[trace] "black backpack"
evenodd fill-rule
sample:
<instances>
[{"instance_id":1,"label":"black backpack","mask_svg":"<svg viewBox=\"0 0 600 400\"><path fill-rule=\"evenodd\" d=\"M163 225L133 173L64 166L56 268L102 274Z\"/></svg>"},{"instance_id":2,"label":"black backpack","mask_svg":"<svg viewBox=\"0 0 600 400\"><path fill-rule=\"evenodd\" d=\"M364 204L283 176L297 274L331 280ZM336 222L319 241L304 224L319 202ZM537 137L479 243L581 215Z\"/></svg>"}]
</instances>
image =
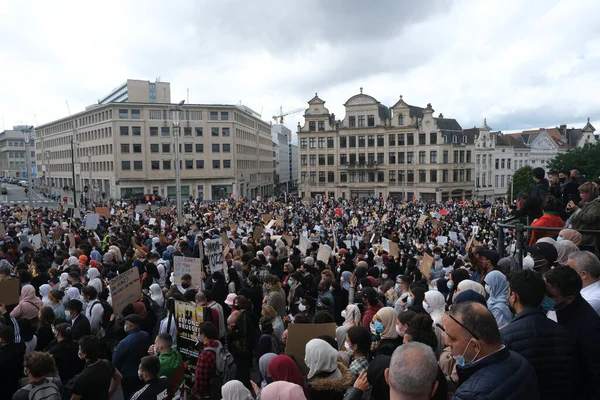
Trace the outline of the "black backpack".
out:
<instances>
[{"instance_id":1,"label":"black backpack","mask_svg":"<svg viewBox=\"0 0 600 400\"><path fill-rule=\"evenodd\" d=\"M90 316L91 314L95 305L98 304L102 305L103 310L103 314L102 319L100 323L101 327L106 330L109 325L110 321L110 318L113 313L113 308L107 302L100 300L99 300L93 304L90 312Z\"/></svg>"},{"instance_id":2,"label":"black backpack","mask_svg":"<svg viewBox=\"0 0 600 400\"><path fill-rule=\"evenodd\" d=\"M211 397L215 399L222 399L221 387L226 383L232 380L236 379L237 371L237 367L235 363L235 359L227 349L217 342L219 346L215 348L211 347L205 347L202 351L209 351L215 354L216 369L215 374L210 380L211 392Z\"/></svg>"},{"instance_id":3,"label":"black backpack","mask_svg":"<svg viewBox=\"0 0 600 400\"><path fill-rule=\"evenodd\" d=\"M59 390L57 386L47 378L42 384L34 386L30 383L24 387L25 390L29 390L28 400L61 400L61 395Z\"/></svg>"}]
</instances>

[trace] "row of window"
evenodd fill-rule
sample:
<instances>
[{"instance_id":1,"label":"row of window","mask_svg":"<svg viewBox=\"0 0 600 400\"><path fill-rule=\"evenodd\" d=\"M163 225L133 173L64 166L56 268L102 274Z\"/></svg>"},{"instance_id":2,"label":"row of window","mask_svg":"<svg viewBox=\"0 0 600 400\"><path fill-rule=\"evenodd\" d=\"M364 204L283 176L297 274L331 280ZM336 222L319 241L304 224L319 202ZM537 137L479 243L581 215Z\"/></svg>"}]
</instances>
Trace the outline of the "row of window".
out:
<instances>
[{"instance_id":1,"label":"row of window","mask_svg":"<svg viewBox=\"0 0 600 400\"><path fill-rule=\"evenodd\" d=\"M141 126L120 126L120 136L129 136L131 131L131 136L141 136ZM211 137L230 137L230 128L226 127L221 128L219 127L211 127ZM191 127L183 127L183 136L191 137L195 134L196 137L203 137L203 127L196 127L193 132ZM167 126L160 127L160 136L171 136L171 127ZM149 127L149 136L159 136L159 127Z\"/></svg>"},{"instance_id":2,"label":"row of window","mask_svg":"<svg viewBox=\"0 0 600 400\"><path fill-rule=\"evenodd\" d=\"M385 163L385 153L381 152L379 153L340 154L339 164L344 165L383 164ZM335 165L335 154L309 154L311 155L302 154L300 158L301 166L311 165L312 166L317 165ZM388 152L388 164L415 164L415 152ZM453 151L452 163L471 163L471 150ZM429 151L429 158L427 158L427 151L418 151L418 164L426 164L428 160L432 164L438 163L438 151ZM449 151L443 151L441 163L445 164L449 163Z\"/></svg>"},{"instance_id":3,"label":"row of window","mask_svg":"<svg viewBox=\"0 0 600 400\"><path fill-rule=\"evenodd\" d=\"M372 147L383 147L385 144L385 134L379 134L377 135L359 135L339 136L339 148ZM333 136L323 137L300 138L300 149L331 148L335 148L335 140ZM394 146L415 145L415 133L406 133L394 134L387 134L388 146ZM418 145L434 145L438 143L438 132L431 132L429 135L429 140L427 140L427 134L423 133L419 133L417 137ZM456 144L459 138L453 134L451 142ZM467 137L463 136L463 143L466 143ZM447 143L446 136L444 136L444 143Z\"/></svg>"},{"instance_id":4,"label":"row of window","mask_svg":"<svg viewBox=\"0 0 600 400\"><path fill-rule=\"evenodd\" d=\"M179 145L179 151L186 153L204 153L204 144L200 143L185 143ZM159 153L159 149L164 153L171 153L171 143L150 143L150 153ZM142 153L142 144L121 144L121 153L125 154L130 153L130 148L133 153ZM213 143L211 146L213 153L231 153L231 145L227 144Z\"/></svg>"},{"instance_id":5,"label":"row of window","mask_svg":"<svg viewBox=\"0 0 600 400\"><path fill-rule=\"evenodd\" d=\"M204 160L180 160L180 168L185 170L204 169ZM120 162L122 171L128 171L132 170L132 164L134 171L143 171L143 161L134 161L124 160ZM150 162L151 164L151 170L172 170L172 160L154 160ZM231 160L228 159L224 160L212 160L212 169L218 169L222 168L227 169L231 168Z\"/></svg>"},{"instance_id":6,"label":"row of window","mask_svg":"<svg viewBox=\"0 0 600 400\"><path fill-rule=\"evenodd\" d=\"M137 109L119 109L119 119L141 119L141 111ZM191 116L191 120L202 120L202 111L186 110L182 110L180 113L180 120L184 119L189 121ZM229 111L210 111L209 116L211 121L229 121ZM165 109L166 110L150 110L150 119L157 119L170 120L171 118L170 111ZM162 113L162 119L160 116Z\"/></svg>"},{"instance_id":7,"label":"row of window","mask_svg":"<svg viewBox=\"0 0 600 400\"><path fill-rule=\"evenodd\" d=\"M495 169L511 169L511 159L506 159L502 158L504 159L496 159L495 162ZM481 164L483 165L487 165L489 160L489 164L491 164L492 159L492 155L486 155L484 154L481 159ZM480 155L476 155L476 165L480 165Z\"/></svg>"},{"instance_id":8,"label":"row of window","mask_svg":"<svg viewBox=\"0 0 600 400\"><path fill-rule=\"evenodd\" d=\"M385 182L385 171L371 172L360 171L358 172L347 172L343 171L339 173L339 182L343 183L350 182ZM313 171L307 172L303 171L301 174L301 182L304 183L308 178L310 183L334 183L336 175L334 171ZM387 182L392 183L398 182L401 183L405 181L405 173L406 175L406 182L410 183L415 182L415 170L410 170L406 171L402 170L389 170ZM429 170L429 174L426 170L417 170L418 183L434 183L438 182L438 170ZM452 182L460 182L471 181L472 173L472 169L452 169ZM445 183L449 182L449 169L441 170L441 182Z\"/></svg>"}]
</instances>

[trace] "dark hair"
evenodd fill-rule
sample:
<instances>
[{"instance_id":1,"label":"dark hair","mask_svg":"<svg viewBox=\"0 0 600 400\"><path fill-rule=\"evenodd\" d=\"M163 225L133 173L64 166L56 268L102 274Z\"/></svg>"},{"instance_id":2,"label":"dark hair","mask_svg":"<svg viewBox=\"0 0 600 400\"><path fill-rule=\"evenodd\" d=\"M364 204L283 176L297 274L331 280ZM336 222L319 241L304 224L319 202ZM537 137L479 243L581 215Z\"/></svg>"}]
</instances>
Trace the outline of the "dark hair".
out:
<instances>
[{"instance_id":1,"label":"dark hair","mask_svg":"<svg viewBox=\"0 0 600 400\"><path fill-rule=\"evenodd\" d=\"M189 274L184 274L181 276L181 280L184 281L188 281L192 279L191 275Z\"/></svg>"},{"instance_id":2,"label":"dark hair","mask_svg":"<svg viewBox=\"0 0 600 400\"><path fill-rule=\"evenodd\" d=\"M200 330L199 332L203 334L209 339L214 340L218 339L218 335L217 330L215 326L212 322L208 321L207 322L203 322L200 326Z\"/></svg>"},{"instance_id":3,"label":"dark hair","mask_svg":"<svg viewBox=\"0 0 600 400\"><path fill-rule=\"evenodd\" d=\"M97 297L98 293L95 287L91 286L86 286L82 288L82 294L88 297L89 297L90 300L95 300Z\"/></svg>"},{"instance_id":4,"label":"dark hair","mask_svg":"<svg viewBox=\"0 0 600 400\"><path fill-rule=\"evenodd\" d=\"M95 360L99 358L100 353L101 349L99 341L97 337L93 335L86 335L81 338L78 343L82 353L85 354L88 360Z\"/></svg>"},{"instance_id":5,"label":"dark hair","mask_svg":"<svg viewBox=\"0 0 600 400\"><path fill-rule=\"evenodd\" d=\"M140 363L140 367L143 371L148 373L153 378L157 376L159 372L161 367L159 358L155 356L146 356L141 359Z\"/></svg>"},{"instance_id":6,"label":"dark hair","mask_svg":"<svg viewBox=\"0 0 600 400\"><path fill-rule=\"evenodd\" d=\"M351 344L357 345L357 350L360 354L367 355L370 353L371 339L371 335L370 331L365 328L361 326L355 326L348 329L347 334L349 340Z\"/></svg>"},{"instance_id":7,"label":"dark hair","mask_svg":"<svg viewBox=\"0 0 600 400\"><path fill-rule=\"evenodd\" d=\"M519 271L516 271L510 274L508 278L509 286L510 290L518 295L519 301L524 307L535 308L540 305L544 297L546 291L546 287L542 276L532 270L523 270Z\"/></svg>"},{"instance_id":8,"label":"dark hair","mask_svg":"<svg viewBox=\"0 0 600 400\"><path fill-rule=\"evenodd\" d=\"M54 299L59 301L62 300L65 294L61 291L57 289L52 289L49 293Z\"/></svg>"},{"instance_id":9,"label":"dark hair","mask_svg":"<svg viewBox=\"0 0 600 400\"><path fill-rule=\"evenodd\" d=\"M317 339L320 339L328 343L329 344L337 351L338 349L337 341L332 336L326 335L320 335L322 336L318 336Z\"/></svg>"},{"instance_id":10,"label":"dark hair","mask_svg":"<svg viewBox=\"0 0 600 400\"><path fill-rule=\"evenodd\" d=\"M235 300L237 301L239 309L242 310L249 310L251 306L251 304L245 296L239 295L241 296L237 296Z\"/></svg>"},{"instance_id":11,"label":"dark hair","mask_svg":"<svg viewBox=\"0 0 600 400\"><path fill-rule=\"evenodd\" d=\"M555 197L551 195L547 195L542 205L542 210L546 212L558 212L562 207L562 203L559 203Z\"/></svg>"},{"instance_id":12,"label":"dark hair","mask_svg":"<svg viewBox=\"0 0 600 400\"><path fill-rule=\"evenodd\" d=\"M321 310L316 313L313 319L313 324L324 324L336 322L333 316L328 312L330 311Z\"/></svg>"},{"instance_id":13,"label":"dark hair","mask_svg":"<svg viewBox=\"0 0 600 400\"><path fill-rule=\"evenodd\" d=\"M417 314L412 319L407 322L408 327L407 328L405 334L411 336L411 341L419 342L430 346L434 352L437 350L438 340L435 332L433 329L433 321L429 314Z\"/></svg>"},{"instance_id":14,"label":"dark hair","mask_svg":"<svg viewBox=\"0 0 600 400\"><path fill-rule=\"evenodd\" d=\"M453 305L450 310L450 315L456 319L460 318L464 329L469 332L479 340L491 345L501 343L499 330L495 318L485 306L475 302L469 301Z\"/></svg>"},{"instance_id":15,"label":"dark hair","mask_svg":"<svg viewBox=\"0 0 600 400\"><path fill-rule=\"evenodd\" d=\"M398 317L398 321L403 324L406 324L411 320L417 315L414 311L410 310L406 310L399 313Z\"/></svg>"},{"instance_id":16,"label":"dark hair","mask_svg":"<svg viewBox=\"0 0 600 400\"><path fill-rule=\"evenodd\" d=\"M460 268L457 269L451 272L451 278L455 287L459 286L458 285L461 281L470 279L470 277L468 271L464 269Z\"/></svg>"},{"instance_id":17,"label":"dark hair","mask_svg":"<svg viewBox=\"0 0 600 400\"><path fill-rule=\"evenodd\" d=\"M12 326L0 326L0 338L4 341L9 343L14 341L15 340L15 336L14 329Z\"/></svg>"},{"instance_id":18,"label":"dark hair","mask_svg":"<svg viewBox=\"0 0 600 400\"><path fill-rule=\"evenodd\" d=\"M53 324L54 320L55 320L55 316L54 312L52 308L47 306L44 306L40 308L40 317L38 323L38 327L40 327Z\"/></svg>"},{"instance_id":19,"label":"dark hair","mask_svg":"<svg viewBox=\"0 0 600 400\"><path fill-rule=\"evenodd\" d=\"M545 175L545 171L544 169L540 167L537 167L532 170L533 177L540 180L544 179Z\"/></svg>"},{"instance_id":20,"label":"dark hair","mask_svg":"<svg viewBox=\"0 0 600 400\"><path fill-rule=\"evenodd\" d=\"M80 278L80 273L76 271L71 271L68 273L68 277L70 278L74 278L79 280Z\"/></svg>"},{"instance_id":21,"label":"dark hair","mask_svg":"<svg viewBox=\"0 0 600 400\"><path fill-rule=\"evenodd\" d=\"M270 334L274 333L272 321L267 317L261 317L259 321L260 326L261 330L264 334Z\"/></svg>"},{"instance_id":22,"label":"dark hair","mask_svg":"<svg viewBox=\"0 0 600 400\"><path fill-rule=\"evenodd\" d=\"M54 326L58 334L60 334L64 339L68 340L72 340L71 324L67 323L60 323Z\"/></svg>"},{"instance_id":23,"label":"dark hair","mask_svg":"<svg viewBox=\"0 0 600 400\"><path fill-rule=\"evenodd\" d=\"M65 309L75 311L79 314L81 313L83 305L81 301L76 299L72 299L68 301L65 306Z\"/></svg>"},{"instance_id":24,"label":"dark hair","mask_svg":"<svg viewBox=\"0 0 600 400\"><path fill-rule=\"evenodd\" d=\"M48 353L37 351L33 351L25 355L24 362L24 367L29 370L29 374L35 378L50 377L54 377L57 373L57 369L53 357Z\"/></svg>"},{"instance_id":25,"label":"dark hair","mask_svg":"<svg viewBox=\"0 0 600 400\"><path fill-rule=\"evenodd\" d=\"M300 313L299 313L295 315L293 321L294 324L309 324L310 322L310 321L304 314Z\"/></svg>"},{"instance_id":26,"label":"dark hair","mask_svg":"<svg viewBox=\"0 0 600 400\"><path fill-rule=\"evenodd\" d=\"M169 333L161 333L157 335L157 339L162 342L164 342L165 346L171 348L173 340Z\"/></svg>"},{"instance_id":27,"label":"dark hair","mask_svg":"<svg viewBox=\"0 0 600 400\"><path fill-rule=\"evenodd\" d=\"M576 271L569 267L564 267L556 267L546 272L544 276L547 283L558 290L561 295L565 297L579 294L582 288L582 283L581 279Z\"/></svg>"},{"instance_id":28,"label":"dark hair","mask_svg":"<svg viewBox=\"0 0 600 400\"><path fill-rule=\"evenodd\" d=\"M264 277L263 282L266 283L275 284L279 282L279 280L276 276L269 274L268 274Z\"/></svg>"}]
</instances>

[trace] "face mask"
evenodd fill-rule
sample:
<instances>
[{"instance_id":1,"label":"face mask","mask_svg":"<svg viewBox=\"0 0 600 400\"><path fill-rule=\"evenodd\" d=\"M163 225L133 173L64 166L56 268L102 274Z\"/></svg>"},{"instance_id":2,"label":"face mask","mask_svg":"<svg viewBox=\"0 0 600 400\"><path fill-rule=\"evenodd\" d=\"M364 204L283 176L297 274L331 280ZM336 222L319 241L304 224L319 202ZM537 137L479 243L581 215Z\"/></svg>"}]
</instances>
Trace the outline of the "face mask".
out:
<instances>
[{"instance_id":1,"label":"face mask","mask_svg":"<svg viewBox=\"0 0 600 400\"><path fill-rule=\"evenodd\" d=\"M126 326L125 324L123 328L126 333L128 332L127 324Z\"/></svg>"},{"instance_id":2,"label":"face mask","mask_svg":"<svg viewBox=\"0 0 600 400\"><path fill-rule=\"evenodd\" d=\"M400 325L396 325L395 329L397 334L402 337L404 336L404 333L399 326Z\"/></svg>"},{"instance_id":3,"label":"face mask","mask_svg":"<svg viewBox=\"0 0 600 400\"><path fill-rule=\"evenodd\" d=\"M441 259L440 258L440 255L436 254L435 256L434 254L434 259L437 260Z\"/></svg>"},{"instance_id":4,"label":"face mask","mask_svg":"<svg viewBox=\"0 0 600 400\"><path fill-rule=\"evenodd\" d=\"M388 275L386 274L382 274L382 279L385 279L383 280L387 279Z\"/></svg>"},{"instance_id":5,"label":"face mask","mask_svg":"<svg viewBox=\"0 0 600 400\"><path fill-rule=\"evenodd\" d=\"M533 258L529 255L523 259L523 269L533 269L535 263L534 262Z\"/></svg>"},{"instance_id":6,"label":"face mask","mask_svg":"<svg viewBox=\"0 0 600 400\"><path fill-rule=\"evenodd\" d=\"M374 325L375 327L376 333L379 334L383 333L384 329L385 329L383 323L380 321L375 321Z\"/></svg>"},{"instance_id":7,"label":"face mask","mask_svg":"<svg viewBox=\"0 0 600 400\"><path fill-rule=\"evenodd\" d=\"M352 355L354 351L351 347L351 346L352 345L347 342L346 341L344 345L346 350L346 351L349 356L353 356Z\"/></svg>"},{"instance_id":8,"label":"face mask","mask_svg":"<svg viewBox=\"0 0 600 400\"><path fill-rule=\"evenodd\" d=\"M71 321L72 317L71 312L69 311L65 311L66 320L69 321Z\"/></svg>"},{"instance_id":9,"label":"face mask","mask_svg":"<svg viewBox=\"0 0 600 400\"><path fill-rule=\"evenodd\" d=\"M491 297L492 293L492 290L490 285L486 283L485 286L485 290Z\"/></svg>"},{"instance_id":10,"label":"face mask","mask_svg":"<svg viewBox=\"0 0 600 400\"><path fill-rule=\"evenodd\" d=\"M545 295L540 305L543 310L548 311L554 311L555 309L555 301L551 299L548 295Z\"/></svg>"},{"instance_id":11,"label":"face mask","mask_svg":"<svg viewBox=\"0 0 600 400\"><path fill-rule=\"evenodd\" d=\"M346 310L343 310L341 313L342 318L343 318L345 319L347 315Z\"/></svg>"},{"instance_id":12,"label":"face mask","mask_svg":"<svg viewBox=\"0 0 600 400\"><path fill-rule=\"evenodd\" d=\"M372 334L373 335L377 335L377 330L375 324L372 322L370 325L370 331Z\"/></svg>"},{"instance_id":13,"label":"face mask","mask_svg":"<svg viewBox=\"0 0 600 400\"><path fill-rule=\"evenodd\" d=\"M298 310L301 312L305 312L306 310L306 306L304 304L300 304L298 307Z\"/></svg>"},{"instance_id":14,"label":"face mask","mask_svg":"<svg viewBox=\"0 0 600 400\"><path fill-rule=\"evenodd\" d=\"M562 177L564 178L559 178L560 183L564 183L566 180L566 178Z\"/></svg>"},{"instance_id":15,"label":"face mask","mask_svg":"<svg viewBox=\"0 0 600 400\"><path fill-rule=\"evenodd\" d=\"M453 287L453 282L449 281L447 283L447 288L451 290Z\"/></svg>"},{"instance_id":16,"label":"face mask","mask_svg":"<svg viewBox=\"0 0 600 400\"><path fill-rule=\"evenodd\" d=\"M78 356L82 361L84 358L84 357L81 352L78 352Z\"/></svg>"},{"instance_id":17,"label":"face mask","mask_svg":"<svg viewBox=\"0 0 600 400\"><path fill-rule=\"evenodd\" d=\"M341 269L339 266L336 270L338 274L339 272L340 274Z\"/></svg>"},{"instance_id":18,"label":"face mask","mask_svg":"<svg viewBox=\"0 0 600 400\"><path fill-rule=\"evenodd\" d=\"M423 303L422 305L426 312L429 314L433 311L432 310L428 304L424 302Z\"/></svg>"},{"instance_id":19,"label":"face mask","mask_svg":"<svg viewBox=\"0 0 600 400\"><path fill-rule=\"evenodd\" d=\"M362 286L360 283L357 288L360 292L362 290Z\"/></svg>"},{"instance_id":20,"label":"face mask","mask_svg":"<svg viewBox=\"0 0 600 400\"><path fill-rule=\"evenodd\" d=\"M139 379L143 381L142 374L140 370L138 370L138 375Z\"/></svg>"},{"instance_id":21,"label":"face mask","mask_svg":"<svg viewBox=\"0 0 600 400\"><path fill-rule=\"evenodd\" d=\"M294 283L290 280L289 279L287 283L288 285L289 286L291 287L293 284Z\"/></svg>"},{"instance_id":22,"label":"face mask","mask_svg":"<svg viewBox=\"0 0 600 400\"><path fill-rule=\"evenodd\" d=\"M473 359L467 363L464 358L464 354L465 354L467 350L469 345L473 339L470 339L462 354L457 356L453 356L458 366L465 367L472 363L476 359L480 352L480 350L478 351Z\"/></svg>"},{"instance_id":23,"label":"face mask","mask_svg":"<svg viewBox=\"0 0 600 400\"><path fill-rule=\"evenodd\" d=\"M401 288L399 284L396 283L394 287L395 291L400 292L401 292Z\"/></svg>"},{"instance_id":24,"label":"face mask","mask_svg":"<svg viewBox=\"0 0 600 400\"><path fill-rule=\"evenodd\" d=\"M412 297L408 296L406 299L406 302L408 306L412 306L413 302L413 301Z\"/></svg>"},{"instance_id":25,"label":"face mask","mask_svg":"<svg viewBox=\"0 0 600 400\"><path fill-rule=\"evenodd\" d=\"M155 356L158 356L159 354L158 350L156 346L155 345L153 349Z\"/></svg>"},{"instance_id":26,"label":"face mask","mask_svg":"<svg viewBox=\"0 0 600 400\"><path fill-rule=\"evenodd\" d=\"M558 236L560 237L557 237L556 241L559 242L559 241L563 241L564 239L565 238Z\"/></svg>"}]
</instances>

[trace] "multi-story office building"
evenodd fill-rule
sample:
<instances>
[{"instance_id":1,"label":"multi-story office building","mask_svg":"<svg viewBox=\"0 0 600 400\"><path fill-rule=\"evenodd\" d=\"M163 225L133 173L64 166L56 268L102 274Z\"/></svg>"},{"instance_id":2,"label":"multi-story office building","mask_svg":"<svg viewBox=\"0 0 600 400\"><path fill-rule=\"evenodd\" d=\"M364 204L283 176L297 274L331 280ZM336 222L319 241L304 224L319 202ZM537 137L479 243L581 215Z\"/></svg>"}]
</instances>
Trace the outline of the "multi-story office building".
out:
<instances>
[{"instance_id":1,"label":"multi-story office building","mask_svg":"<svg viewBox=\"0 0 600 400\"><path fill-rule=\"evenodd\" d=\"M286 127L282 124L276 124L271 127L272 136L277 149L275 157L277 181L278 183L277 188L279 193L289 191L292 185L291 146L291 130Z\"/></svg>"},{"instance_id":2,"label":"multi-story office building","mask_svg":"<svg viewBox=\"0 0 600 400\"><path fill-rule=\"evenodd\" d=\"M23 126L14 126L12 130L6 130L0 133L0 169L2 177L13 178L21 178L25 179L27 176L26 159L26 148L23 131L27 127ZM33 145L34 139L32 138L29 144L30 156L30 160L32 163L32 169L35 178L37 170L35 162L35 153Z\"/></svg>"},{"instance_id":3,"label":"multi-story office building","mask_svg":"<svg viewBox=\"0 0 600 400\"><path fill-rule=\"evenodd\" d=\"M298 146L294 144L290 144L290 151L289 155L290 163L289 168L290 180L289 191L293 191L297 189L298 183Z\"/></svg>"},{"instance_id":4,"label":"multi-story office building","mask_svg":"<svg viewBox=\"0 0 600 400\"><path fill-rule=\"evenodd\" d=\"M118 199L143 194L155 194L172 198L176 196L175 175L175 131L171 118L172 104L145 102L133 102L129 101L96 105L72 116L36 127L36 158L38 163L47 165L49 180L55 188L71 187L73 183L72 174L75 169L75 185L78 192L85 185L98 186L98 194L104 193L108 197ZM185 104L180 115L179 149L183 200L190 197L205 200L216 200L230 196L252 198L273 194L272 144L270 126L248 107L231 105ZM74 139L74 165L71 159L71 140Z\"/></svg>"},{"instance_id":5,"label":"multi-story office building","mask_svg":"<svg viewBox=\"0 0 600 400\"><path fill-rule=\"evenodd\" d=\"M120 85L98 101L98 105L103 105L113 103L127 102L136 103L155 103L162 104L171 102L170 89L170 84L167 82L161 82L158 80L155 82L128 79L124 84Z\"/></svg>"},{"instance_id":6,"label":"multi-story office building","mask_svg":"<svg viewBox=\"0 0 600 400\"><path fill-rule=\"evenodd\" d=\"M361 89L360 93L350 98L345 104L345 118L337 121L325 106L325 102L316 95L308 102L309 106L304 115L305 125L298 127L300 162L300 196L305 197L324 195L340 198L370 197L375 196L406 198L420 198L427 201L439 201L451 198L471 198L474 194L474 135L464 131L455 119L433 116L434 111L430 103L424 108L409 105L402 98L391 108L385 106L369 95L363 94Z\"/></svg>"}]
</instances>

